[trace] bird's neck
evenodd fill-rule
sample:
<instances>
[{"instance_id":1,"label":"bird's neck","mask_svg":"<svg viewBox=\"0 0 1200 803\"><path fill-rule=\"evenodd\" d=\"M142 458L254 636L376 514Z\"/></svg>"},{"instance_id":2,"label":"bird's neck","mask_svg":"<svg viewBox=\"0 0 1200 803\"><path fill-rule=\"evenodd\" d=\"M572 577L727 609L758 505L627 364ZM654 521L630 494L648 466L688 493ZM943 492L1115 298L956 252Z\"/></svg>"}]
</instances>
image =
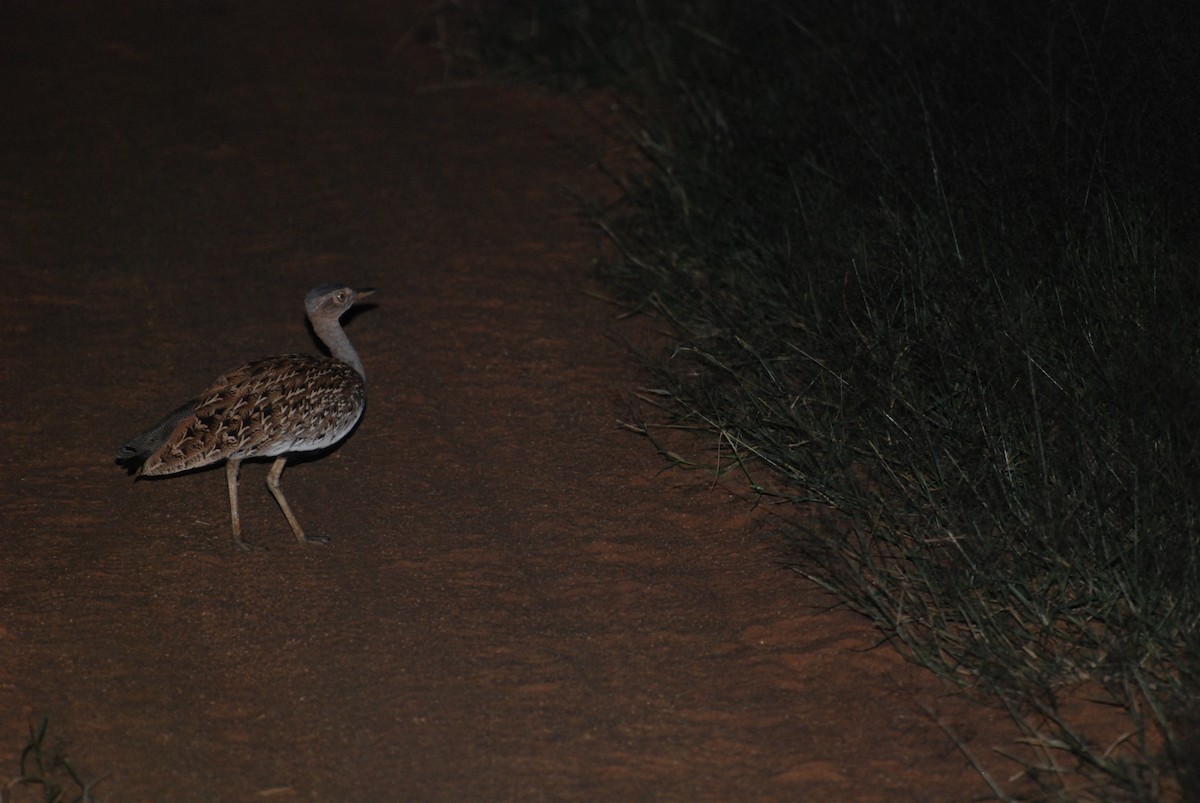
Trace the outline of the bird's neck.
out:
<instances>
[{"instance_id":1,"label":"bird's neck","mask_svg":"<svg viewBox=\"0 0 1200 803\"><path fill-rule=\"evenodd\" d=\"M335 320L329 320L313 321L314 332L327 347L334 358L351 365L365 380L365 373L361 360L346 335L339 321Z\"/></svg>"}]
</instances>

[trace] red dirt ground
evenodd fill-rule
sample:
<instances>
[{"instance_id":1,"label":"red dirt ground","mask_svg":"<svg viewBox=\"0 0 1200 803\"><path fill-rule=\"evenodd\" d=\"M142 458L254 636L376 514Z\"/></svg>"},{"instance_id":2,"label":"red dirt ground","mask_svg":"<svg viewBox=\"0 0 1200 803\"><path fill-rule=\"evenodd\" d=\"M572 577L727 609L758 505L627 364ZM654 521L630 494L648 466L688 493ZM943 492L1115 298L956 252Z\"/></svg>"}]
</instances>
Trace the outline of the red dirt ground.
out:
<instances>
[{"instance_id":1,"label":"red dirt ground","mask_svg":"<svg viewBox=\"0 0 1200 803\"><path fill-rule=\"evenodd\" d=\"M921 705L941 710L974 752L992 764L998 715L954 703L935 680L876 645L877 633L787 570L764 515L700 474L662 473L658 456L618 426L639 373L612 334L617 313L584 293L600 240L570 211L569 190L600 187L591 154L597 128L576 102L525 87L442 83L437 52L419 44L391 52L427 9L427 0L344 4L274 0L52 4L14 0L0 4L0 251L4 361L0 369L0 778L15 776L28 722L44 717L105 800L965 800L989 796L986 785ZM243 468L242 499L246 537L271 549L250 555L233 549L220 470L134 483L111 462L117 446L228 368L254 357L315 348L301 316L304 292L327 279L380 287L377 303L346 321L369 374L370 406L358 431L333 454L288 468L283 485L308 530L333 536L329 547L298 546L263 485L265 465Z\"/></svg>"}]
</instances>

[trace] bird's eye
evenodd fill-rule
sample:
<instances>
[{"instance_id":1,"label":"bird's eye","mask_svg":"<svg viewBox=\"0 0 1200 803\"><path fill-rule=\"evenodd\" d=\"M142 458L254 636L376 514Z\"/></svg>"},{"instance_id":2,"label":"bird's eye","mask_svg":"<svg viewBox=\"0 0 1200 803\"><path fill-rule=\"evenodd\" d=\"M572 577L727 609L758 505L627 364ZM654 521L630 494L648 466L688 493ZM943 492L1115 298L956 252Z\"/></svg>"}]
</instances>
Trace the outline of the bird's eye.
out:
<instances>
[{"instance_id":1,"label":"bird's eye","mask_svg":"<svg viewBox=\"0 0 1200 803\"><path fill-rule=\"evenodd\" d=\"M339 292L336 296L336 300L340 303L346 300L346 292Z\"/></svg>"}]
</instances>

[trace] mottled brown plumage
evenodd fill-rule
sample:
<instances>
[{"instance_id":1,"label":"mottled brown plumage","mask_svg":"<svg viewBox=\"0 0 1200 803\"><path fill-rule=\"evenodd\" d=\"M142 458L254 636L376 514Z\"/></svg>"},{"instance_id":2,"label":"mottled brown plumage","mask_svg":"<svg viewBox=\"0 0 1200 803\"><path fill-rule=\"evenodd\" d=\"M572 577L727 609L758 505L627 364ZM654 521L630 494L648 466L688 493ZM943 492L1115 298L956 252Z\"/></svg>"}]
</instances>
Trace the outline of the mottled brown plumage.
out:
<instances>
[{"instance_id":1,"label":"mottled brown plumage","mask_svg":"<svg viewBox=\"0 0 1200 803\"><path fill-rule=\"evenodd\" d=\"M375 291L325 284L309 292L305 306L314 331L330 350L330 358L293 354L253 361L220 376L199 396L170 413L156 425L120 447L116 460L136 469L137 476L167 475L225 461L234 541L243 549L250 548L242 539L238 509L237 477L241 461L250 458L276 458L266 482L300 543L327 543L324 537L306 535L291 510L278 483L289 453L322 450L338 442L352 430L365 408L366 390L362 364L338 322L341 315L360 299Z\"/></svg>"}]
</instances>

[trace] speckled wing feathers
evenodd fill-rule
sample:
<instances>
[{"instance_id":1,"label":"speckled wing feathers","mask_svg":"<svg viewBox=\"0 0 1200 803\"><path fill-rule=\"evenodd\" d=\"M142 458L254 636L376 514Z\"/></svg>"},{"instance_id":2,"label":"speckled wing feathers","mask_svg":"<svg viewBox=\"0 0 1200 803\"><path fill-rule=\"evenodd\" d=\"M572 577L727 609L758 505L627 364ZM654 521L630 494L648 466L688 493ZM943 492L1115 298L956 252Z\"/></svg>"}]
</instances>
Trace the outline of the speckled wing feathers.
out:
<instances>
[{"instance_id":1,"label":"speckled wing feathers","mask_svg":"<svg viewBox=\"0 0 1200 803\"><path fill-rule=\"evenodd\" d=\"M219 377L193 404L192 414L179 421L160 449L149 455L137 473L148 476L168 474L217 463L227 458L271 457L294 451L309 451L325 448L341 440L357 422L365 405L366 393L364 379L348 364L335 359L302 355L287 355L250 362ZM129 442L136 445L143 435Z\"/></svg>"}]
</instances>

